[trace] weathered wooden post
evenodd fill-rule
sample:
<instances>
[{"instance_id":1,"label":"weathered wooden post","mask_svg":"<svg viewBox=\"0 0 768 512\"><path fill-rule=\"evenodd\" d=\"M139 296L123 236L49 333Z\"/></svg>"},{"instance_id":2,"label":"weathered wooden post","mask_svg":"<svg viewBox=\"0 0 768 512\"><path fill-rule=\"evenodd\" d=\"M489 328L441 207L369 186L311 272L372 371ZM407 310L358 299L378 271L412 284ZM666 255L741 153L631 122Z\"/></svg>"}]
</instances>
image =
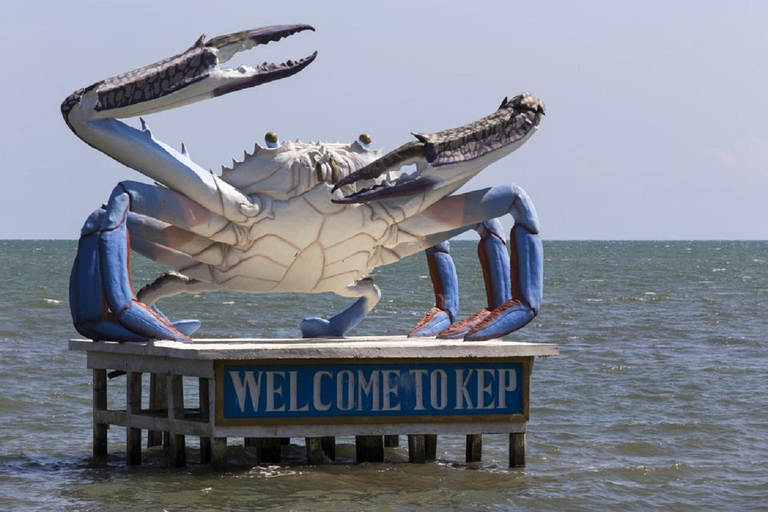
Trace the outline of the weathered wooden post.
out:
<instances>
[{"instance_id":1,"label":"weathered wooden post","mask_svg":"<svg viewBox=\"0 0 768 512\"><path fill-rule=\"evenodd\" d=\"M425 437L425 458L427 462L433 462L437 460L437 435L431 434L426 434Z\"/></svg>"},{"instance_id":2,"label":"weathered wooden post","mask_svg":"<svg viewBox=\"0 0 768 512\"><path fill-rule=\"evenodd\" d=\"M466 454L465 459L467 463L478 462L482 461L482 434L477 434L473 435L466 435Z\"/></svg>"},{"instance_id":3,"label":"weathered wooden post","mask_svg":"<svg viewBox=\"0 0 768 512\"><path fill-rule=\"evenodd\" d=\"M282 452L281 454L282 443L280 438L261 438L257 440L258 457L259 463L270 463L279 464L282 460Z\"/></svg>"},{"instance_id":4,"label":"weathered wooden post","mask_svg":"<svg viewBox=\"0 0 768 512\"><path fill-rule=\"evenodd\" d=\"M107 455L108 439L107 431L108 425L101 420L100 413L107 410L107 382L106 369L95 369L92 371L93 405L93 455L95 458L102 457Z\"/></svg>"},{"instance_id":5,"label":"weathered wooden post","mask_svg":"<svg viewBox=\"0 0 768 512\"><path fill-rule=\"evenodd\" d=\"M510 433L509 438L509 467L513 468L516 467L525 467L525 432L520 433Z\"/></svg>"},{"instance_id":6,"label":"weathered wooden post","mask_svg":"<svg viewBox=\"0 0 768 512\"><path fill-rule=\"evenodd\" d=\"M408 435L408 444L409 462L412 463L422 464L426 463L426 456L425 435Z\"/></svg>"},{"instance_id":7,"label":"weathered wooden post","mask_svg":"<svg viewBox=\"0 0 768 512\"><path fill-rule=\"evenodd\" d=\"M133 415L141 414L142 382L142 375L140 372L128 371L126 379L126 411L129 424L133 423ZM141 465L141 428L126 427L126 456L128 465Z\"/></svg>"},{"instance_id":8,"label":"weathered wooden post","mask_svg":"<svg viewBox=\"0 0 768 512\"><path fill-rule=\"evenodd\" d=\"M316 437L309 437L305 439L307 455L307 463L311 465L319 465L324 463L324 453L322 443L322 438Z\"/></svg>"},{"instance_id":9,"label":"weathered wooden post","mask_svg":"<svg viewBox=\"0 0 768 512\"><path fill-rule=\"evenodd\" d=\"M399 445L400 440L399 435L385 435L384 438L384 446L387 447L398 447Z\"/></svg>"},{"instance_id":10,"label":"weathered wooden post","mask_svg":"<svg viewBox=\"0 0 768 512\"><path fill-rule=\"evenodd\" d=\"M199 407L201 420L207 423L210 423L210 396L209 379L204 377L198 377L199 387ZM200 437L200 460L201 464L206 464L211 463L211 456L212 444L211 437L205 436L207 437Z\"/></svg>"},{"instance_id":11,"label":"weathered wooden post","mask_svg":"<svg viewBox=\"0 0 768 512\"><path fill-rule=\"evenodd\" d=\"M214 468L221 470L226 468L227 464L226 454L227 448L227 437L212 437L211 454L211 463Z\"/></svg>"},{"instance_id":12,"label":"weathered wooden post","mask_svg":"<svg viewBox=\"0 0 768 512\"><path fill-rule=\"evenodd\" d=\"M383 436L379 435L369 435L367 436L356 436L356 460L358 463L367 462L384 462L384 445Z\"/></svg>"},{"instance_id":13,"label":"weathered wooden post","mask_svg":"<svg viewBox=\"0 0 768 512\"><path fill-rule=\"evenodd\" d=\"M166 392L166 380L165 375L154 373L150 373L149 396L149 406L150 412L155 413L167 410ZM167 448L169 445L168 433L149 429L147 439L147 446L150 448L156 446L163 446Z\"/></svg>"},{"instance_id":14,"label":"weathered wooden post","mask_svg":"<svg viewBox=\"0 0 768 512\"><path fill-rule=\"evenodd\" d=\"M182 375L172 374L167 376L167 396L170 444L170 453L171 465L175 467L184 467L186 464L186 454L185 435L182 433L178 433L179 429L176 424L176 420L182 420L184 416L184 405L183 382Z\"/></svg>"},{"instance_id":15,"label":"weathered wooden post","mask_svg":"<svg viewBox=\"0 0 768 512\"><path fill-rule=\"evenodd\" d=\"M323 451L330 460L335 461L336 459L336 442L335 437L331 436L324 436L320 438Z\"/></svg>"}]
</instances>

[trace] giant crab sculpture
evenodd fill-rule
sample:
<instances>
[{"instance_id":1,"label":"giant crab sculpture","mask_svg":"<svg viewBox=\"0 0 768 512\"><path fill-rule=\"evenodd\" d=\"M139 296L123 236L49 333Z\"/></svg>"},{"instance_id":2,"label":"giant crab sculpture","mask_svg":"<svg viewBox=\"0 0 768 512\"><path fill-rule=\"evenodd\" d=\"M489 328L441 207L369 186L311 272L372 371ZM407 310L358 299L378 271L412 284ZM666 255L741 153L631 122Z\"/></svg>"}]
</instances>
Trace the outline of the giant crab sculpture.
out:
<instances>
[{"instance_id":1,"label":"giant crab sculpture","mask_svg":"<svg viewBox=\"0 0 768 512\"><path fill-rule=\"evenodd\" d=\"M206 40L203 36L185 52L151 65L93 84L70 95L61 106L65 122L78 137L103 153L157 181L157 186L128 181L118 183L105 207L92 213L83 226L70 282L70 301L74 325L81 334L93 340L138 341L165 339L188 342L199 321L170 322L153 304L168 295L225 289L253 293L332 293L356 299L347 309L327 319L307 317L299 326L304 337L343 336L377 304L381 292L366 275L373 270L425 249L437 303L411 331L409 335L482 340L503 336L527 324L538 313L542 291L543 257L536 212L526 193L516 185L503 185L461 194L453 193L484 168L520 147L537 130L545 105L528 92L503 101L495 113L459 128L428 134L414 133L416 139L385 155L369 147L370 138L365 134L351 144L280 142L273 133L219 176L196 165L183 145L180 153L156 139L142 118L140 130L117 120L166 110L294 75L314 61L316 53L297 61L233 69L219 68L236 53L313 28L307 25L281 25L239 32ZM457 279L447 240L472 228L480 233L478 252L484 275L488 304L480 312L457 324L458 296ZM130 280L130 248L173 269L135 294ZM508 214L514 218L508 254L498 217Z\"/></svg>"}]
</instances>

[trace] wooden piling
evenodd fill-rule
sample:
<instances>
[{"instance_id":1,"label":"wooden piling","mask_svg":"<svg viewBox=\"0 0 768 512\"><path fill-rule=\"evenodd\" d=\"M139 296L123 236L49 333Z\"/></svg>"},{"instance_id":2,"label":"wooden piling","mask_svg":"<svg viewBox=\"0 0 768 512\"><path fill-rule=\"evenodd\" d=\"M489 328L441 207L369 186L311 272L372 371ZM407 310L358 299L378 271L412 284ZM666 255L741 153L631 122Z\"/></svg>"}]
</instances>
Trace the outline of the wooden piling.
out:
<instances>
[{"instance_id":1,"label":"wooden piling","mask_svg":"<svg viewBox=\"0 0 768 512\"><path fill-rule=\"evenodd\" d=\"M367 435L365 436L355 436L356 444L356 460L358 463L367 462L384 462L384 447L383 436L379 435Z\"/></svg>"},{"instance_id":2,"label":"wooden piling","mask_svg":"<svg viewBox=\"0 0 768 512\"><path fill-rule=\"evenodd\" d=\"M336 459L336 442L335 437L331 436L325 436L320 438L323 451L330 460L335 461Z\"/></svg>"},{"instance_id":3,"label":"wooden piling","mask_svg":"<svg viewBox=\"0 0 768 512\"><path fill-rule=\"evenodd\" d=\"M106 369L94 369L92 373L93 405L93 456L96 458L107 456L108 437L107 434L108 425L99 421L99 412L107 410L107 384Z\"/></svg>"},{"instance_id":4,"label":"wooden piling","mask_svg":"<svg viewBox=\"0 0 768 512\"><path fill-rule=\"evenodd\" d=\"M307 463L311 465L319 465L324 463L324 452L322 444L322 438L316 437L311 437L305 438L305 440L307 455Z\"/></svg>"},{"instance_id":5,"label":"wooden piling","mask_svg":"<svg viewBox=\"0 0 768 512\"><path fill-rule=\"evenodd\" d=\"M259 463L273 463L278 464L282 462L281 452L282 444L280 438L260 438L257 442Z\"/></svg>"},{"instance_id":6,"label":"wooden piling","mask_svg":"<svg viewBox=\"0 0 768 512\"><path fill-rule=\"evenodd\" d=\"M170 442L170 462L173 467L184 467L186 464L186 451L185 438L184 434L177 433L174 420L183 420L184 412L183 380L181 375L176 375L172 374L167 376L167 396Z\"/></svg>"},{"instance_id":7,"label":"wooden piling","mask_svg":"<svg viewBox=\"0 0 768 512\"><path fill-rule=\"evenodd\" d=\"M199 384L199 406L201 419L207 423L210 422L210 392L209 379L201 376L198 380ZM206 464L211 463L211 456L212 444L211 437L200 437L200 464Z\"/></svg>"},{"instance_id":8,"label":"wooden piling","mask_svg":"<svg viewBox=\"0 0 768 512\"><path fill-rule=\"evenodd\" d=\"M525 432L520 433L510 433L509 438L509 468L521 467L525 467Z\"/></svg>"},{"instance_id":9,"label":"wooden piling","mask_svg":"<svg viewBox=\"0 0 768 512\"><path fill-rule=\"evenodd\" d=\"M226 452L227 450L227 437L216 437L212 438L211 449L211 463L214 468L218 470L222 470L226 468L227 464Z\"/></svg>"},{"instance_id":10,"label":"wooden piling","mask_svg":"<svg viewBox=\"0 0 768 512\"><path fill-rule=\"evenodd\" d=\"M425 435L408 435L409 462L412 463L422 464L426 463L426 456Z\"/></svg>"},{"instance_id":11,"label":"wooden piling","mask_svg":"<svg viewBox=\"0 0 768 512\"><path fill-rule=\"evenodd\" d=\"M149 409L154 413L167 409L166 390L166 380L165 375L154 373L150 373L149 396ZM167 448L169 443L168 434L161 431L149 430L147 437L147 444L148 448L156 446L164 446Z\"/></svg>"},{"instance_id":12,"label":"wooden piling","mask_svg":"<svg viewBox=\"0 0 768 512\"><path fill-rule=\"evenodd\" d=\"M384 438L384 446L387 447L398 447L399 445L400 440L399 435L385 435Z\"/></svg>"},{"instance_id":13,"label":"wooden piling","mask_svg":"<svg viewBox=\"0 0 768 512\"><path fill-rule=\"evenodd\" d=\"M433 462L437 460L437 435L429 434L425 436L425 458L426 462Z\"/></svg>"},{"instance_id":14,"label":"wooden piling","mask_svg":"<svg viewBox=\"0 0 768 512\"><path fill-rule=\"evenodd\" d=\"M136 414L141 414L142 382L142 374L139 372L128 371L126 381L126 411L128 418L128 422L131 423L132 416ZM141 465L141 428L126 427L126 461L128 465Z\"/></svg>"},{"instance_id":15,"label":"wooden piling","mask_svg":"<svg viewBox=\"0 0 768 512\"><path fill-rule=\"evenodd\" d=\"M466 435L466 443L465 460L467 463L480 462L482 459L482 435L478 434L474 435Z\"/></svg>"}]
</instances>

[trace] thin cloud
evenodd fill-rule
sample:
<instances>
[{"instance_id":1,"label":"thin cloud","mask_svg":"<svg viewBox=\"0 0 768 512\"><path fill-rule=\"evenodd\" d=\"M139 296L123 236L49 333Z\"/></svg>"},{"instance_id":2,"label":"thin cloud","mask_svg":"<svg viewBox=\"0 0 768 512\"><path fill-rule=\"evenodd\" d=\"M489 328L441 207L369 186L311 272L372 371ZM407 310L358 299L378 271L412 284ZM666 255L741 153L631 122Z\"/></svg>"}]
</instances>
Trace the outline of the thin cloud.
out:
<instances>
[{"instance_id":1,"label":"thin cloud","mask_svg":"<svg viewBox=\"0 0 768 512\"><path fill-rule=\"evenodd\" d=\"M757 137L751 137L735 144L730 148L726 149L720 148L712 148L704 150L704 156L718 165L723 167L732 168L765 168L768 164L768 143L762 139Z\"/></svg>"}]
</instances>

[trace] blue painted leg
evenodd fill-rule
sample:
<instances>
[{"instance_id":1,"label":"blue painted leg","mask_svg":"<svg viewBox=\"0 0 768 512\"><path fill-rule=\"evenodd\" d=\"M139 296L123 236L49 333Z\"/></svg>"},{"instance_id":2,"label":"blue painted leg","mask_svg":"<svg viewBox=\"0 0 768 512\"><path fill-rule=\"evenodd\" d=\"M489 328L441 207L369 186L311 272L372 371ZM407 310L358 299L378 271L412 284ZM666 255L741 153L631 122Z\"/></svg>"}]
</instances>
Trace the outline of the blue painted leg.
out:
<instances>
[{"instance_id":1,"label":"blue painted leg","mask_svg":"<svg viewBox=\"0 0 768 512\"><path fill-rule=\"evenodd\" d=\"M159 311L151 309L136 299L129 276L130 242L125 222L130 206L130 197L123 187L118 185L113 192L105 211L96 211L89 217L83 228L70 280L70 302L73 321L78 332L93 340L136 341L146 341L150 339L167 339L186 342L191 341L186 333L192 334L200 324L195 321L182 321L176 326L168 321Z\"/></svg>"},{"instance_id":2,"label":"blue painted leg","mask_svg":"<svg viewBox=\"0 0 768 512\"><path fill-rule=\"evenodd\" d=\"M450 252L449 242L445 241L426 250L428 265L435 296L435 304L411 330L407 336L412 337L432 337L450 327L458 313L459 298L457 272Z\"/></svg>"},{"instance_id":3,"label":"blue painted leg","mask_svg":"<svg viewBox=\"0 0 768 512\"><path fill-rule=\"evenodd\" d=\"M374 285L372 279L366 278L348 287L341 295L348 296L358 296L359 298L349 307L327 320L319 317L310 317L302 320L300 327L303 338L337 337L343 337L347 332L358 324L373 308L380 299L380 289Z\"/></svg>"},{"instance_id":4,"label":"blue painted leg","mask_svg":"<svg viewBox=\"0 0 768 512\"><path fill-rule=\"evenodd\" d=\"M70 308L74 326L79 333L88 338L97 341L103 339L119 341L147 341L121 326L109 311L102 292L100 269L98 254L99 231L104 211L98 210L91 214L83 227L78 245L78 250L70 277Z\"/></svg>"},{"instance_id":5,"label":"blue painted leg","mask_svg":"<svg viewBox=\"0 0 768 512\"><path fill-rule=\"evenodd\" d=\"M510 237L511 253L512 297L496 308L481 322L465 335L466 341L477 341L497 338L514 331L528 324L538 313L541 304L543 288L543 249L540 237L523 225L513 227Z\"/></svg>"},{"instance_id":6,"label":"blue painted leg","mask_svg":"<svg viewBox=\"0 0 768 512\"><path fill-rule=\"evenodd\" d=\"M492 219L474 227L481 237L477 250L483 273L487 299L487 306L465 320L439 333L437 337L441 339L462 339L486 318L497 308L509 300L511 291L510 274L510 259L504 238L504 229L499 219Z\"/></svg>"},{"instance_id":7,"label":"blue painted leg","mask_svg":"<svg viewBox=\"0 0 768 512\"><path fill-rule=\"evenodd\" d=\"M466 321L440 333L439 337L460 336L467 324L471 327L464 336L464 340L481 340L501 337L524 326L539 312L543 283L543 258L542 245L538 236L539 226L536 210L528 195L518 185L510 184L449 196L439 201L420 214L402 222L399 228L410 233L419 235L431 243L438 243L475 226L482 238L479 249L479 254L483 269L488 297L488 306ZM508 214L514 218L515 226L511 234L511 258L507 260L501 228L498 223L487 221Z\"/></svg>"}]
</instances>

